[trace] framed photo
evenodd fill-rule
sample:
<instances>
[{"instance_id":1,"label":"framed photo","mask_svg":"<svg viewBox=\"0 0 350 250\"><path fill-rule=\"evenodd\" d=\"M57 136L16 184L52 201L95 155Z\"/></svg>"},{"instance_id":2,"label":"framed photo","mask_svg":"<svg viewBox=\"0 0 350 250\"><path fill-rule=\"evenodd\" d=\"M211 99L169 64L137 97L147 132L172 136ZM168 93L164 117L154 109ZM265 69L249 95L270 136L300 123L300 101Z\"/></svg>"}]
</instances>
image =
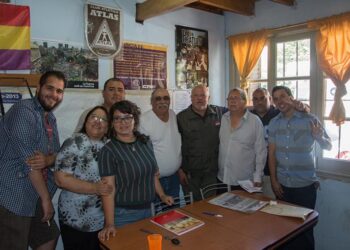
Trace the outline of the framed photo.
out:
<instances>
[{"instance_id":1,"label":"framed photo","mask_svg":"<svg viewBox=\"0 0 350 250\"><path fill-rule=\"evenodd\" d=\"M195 86L199 85L203 85L208 86L208 69L209 65L208 58L208 31L199 29L181 26L176 26L176 33L175 37L176 41L176 89L191 89Z\"/></svg>"}]
</instances>

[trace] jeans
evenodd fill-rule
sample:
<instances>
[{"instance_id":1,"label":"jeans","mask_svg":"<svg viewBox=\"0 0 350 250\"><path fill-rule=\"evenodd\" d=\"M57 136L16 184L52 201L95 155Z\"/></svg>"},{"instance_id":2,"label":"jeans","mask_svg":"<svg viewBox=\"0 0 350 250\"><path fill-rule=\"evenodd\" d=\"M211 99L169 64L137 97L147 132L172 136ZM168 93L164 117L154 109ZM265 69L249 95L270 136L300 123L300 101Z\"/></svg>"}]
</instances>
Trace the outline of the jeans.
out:
<instances>
[{"instance_id":1,"label":"jeans","mask_svg":"<svg viewBox=\"0 0 350 250\"><path fill-rule=\"evenodd\" d=\"M150 208L140 209L135 209L120 207L116 207L115 210L115 225L118 227L138 221L147 218L151 217L151 210Z\"/></svg>"},{"instance_id":2,"label":"jeans","mask_svg":"<svg viewBox=\"0 0 350 250\"><path fill-rule=\"evenodd\" d=\"M318 186L316 182L308 186L297 188L289 188L282 185L283 193L283 200L294 204L312 209L316 208L315 207L317 192L317 188ZM313 227L304 233L288 242L283 246L278 249L288 250L292 250L296 249L301 250L315 250L314 242Z\"/></svg>"},{"instance_id":3,"label":"jeans","mask_svg":"<svg viewBox=\"0 0 350 250\"><path fill-rule=\"evenodd\" d=\"M161 184L165 194L170 196L174 197L174 198L179 196L180 187L180 183L178 174L176 173L173 174L173 175L165 177L163 177L159 179L160 183ZM159 197L156 198L159 199Z\"/></svg>"}]
</instances>

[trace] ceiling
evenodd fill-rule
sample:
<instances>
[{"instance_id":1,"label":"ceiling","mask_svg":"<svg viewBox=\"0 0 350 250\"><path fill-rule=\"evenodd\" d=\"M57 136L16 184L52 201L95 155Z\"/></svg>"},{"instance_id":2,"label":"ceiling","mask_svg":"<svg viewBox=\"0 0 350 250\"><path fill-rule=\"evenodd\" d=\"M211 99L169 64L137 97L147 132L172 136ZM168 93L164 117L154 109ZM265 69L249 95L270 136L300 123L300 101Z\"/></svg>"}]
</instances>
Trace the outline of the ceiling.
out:
<instances>
[{"instance_id":1,"label":"ceiling","mask_svg":"<svg viewBox=\"0 0 350 250\"><path fill-rule=\"evenodd\" d=\"M189 7L209 12L223 15L225 11L226 12L230 12L242 15L250 16L254 15L255 9L255 2L260 0L148 0L136 4L136 21L142 23L147 19L167 13L184 7ZM296 0L268 0L276 3L285 5L292 6L296 4Z\"/></svg>"}]
</instances>

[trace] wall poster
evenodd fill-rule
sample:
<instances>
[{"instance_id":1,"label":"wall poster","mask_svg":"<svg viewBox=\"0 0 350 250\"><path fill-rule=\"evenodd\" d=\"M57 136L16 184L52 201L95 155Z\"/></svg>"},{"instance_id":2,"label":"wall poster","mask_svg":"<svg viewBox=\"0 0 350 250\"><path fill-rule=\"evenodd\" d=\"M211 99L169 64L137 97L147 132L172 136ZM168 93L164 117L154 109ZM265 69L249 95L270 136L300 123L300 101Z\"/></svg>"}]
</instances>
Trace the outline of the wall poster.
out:
<instances>
[{"instance_id":1,"label":"wall poster","mask_svg":"<svg viewBox=\"0 0 350 250\"><path fill-rule=\"evenodd\" d=\"M195 86L202 84L208 86L208 31L176 25L176 85L176 89L191 89Z\"/></svg>"},{"instance_id":2,"label":"wall poster","mask_svg":"<svg viewBox=\"0 0 350 250\"><path fill-rule=\"evenodd\" d=\"M121 53L120 52L114 60L114 76L124 82L125 89L132 90L151 90L157 88L167 88L167 46L134 42L126 41L128 42L123 42Z\"/></svg>"},{"instance_id":3,"label":"wall poster","mask_svg":"<svg viewBox=\"0 0 350 250\"><path fill-rule=\"evenodd\" d=\"M64 72L68 81L67 88L75 88L98 89L98 58L93 53L79 45L66 42L39 40L32 40L31 49L31 62L32 64L31 73L44 73L49 70L58 70Z\"/></svg>"}]
</instances>

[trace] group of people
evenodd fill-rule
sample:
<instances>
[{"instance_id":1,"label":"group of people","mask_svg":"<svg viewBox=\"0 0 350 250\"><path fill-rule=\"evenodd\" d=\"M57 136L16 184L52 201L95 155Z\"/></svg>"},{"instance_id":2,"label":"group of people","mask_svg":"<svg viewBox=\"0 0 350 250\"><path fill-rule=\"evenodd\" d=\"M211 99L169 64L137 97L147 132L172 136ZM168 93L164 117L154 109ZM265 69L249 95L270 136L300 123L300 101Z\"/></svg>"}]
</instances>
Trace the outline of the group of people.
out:
<instances>
[{"instance_id":1,"label":"group of people","mask_svg":"<svg viewBox=\"0 0 350 250\"><path fill-rule=\"evenodd\" d=\"M66 79L60 71L49 71L42 75L35 98L21 101L13 105L0 123L0 230L0 249L26 249L28 245L35 249L54 249L60 232L65 249L99 249L99 240L105 240L116 233L118 227L151 216L151 203L158 200L171 205L180 192L180 183L185 194L192 192L195 200L201 200L200 189L208 185L219 183L230 185L232 189L239 189L238 180L251 179L256 186L262 186L266 195L314 209L318 184L315 173L314 148L316 141L322 148L331 149L330 140L317 117L311 114L308 106L294 99L289 88L282 86L273 87L272 98L266 89L260 88L253 92L253 109L248 109L246 92L238 88L232 89L227 96L227 108L209 104L209 89L202 85L195 86L191 93L191 105L177 115L170 108L170 95L166 89L155 89L150 96L152 109L142 114L136 104L125 100L125 91L123 83L114 77L106 81L102 93L104 103L87 110L81 115L74 134L60 146L55 118L52 112L62 101ZM58 204L60 230L53 219L54 210L51 199L58 186L62 189ZM307 236L307 245L306 249L312 249L313 240L312 233Z\"/></svg>"}]
</instances>

